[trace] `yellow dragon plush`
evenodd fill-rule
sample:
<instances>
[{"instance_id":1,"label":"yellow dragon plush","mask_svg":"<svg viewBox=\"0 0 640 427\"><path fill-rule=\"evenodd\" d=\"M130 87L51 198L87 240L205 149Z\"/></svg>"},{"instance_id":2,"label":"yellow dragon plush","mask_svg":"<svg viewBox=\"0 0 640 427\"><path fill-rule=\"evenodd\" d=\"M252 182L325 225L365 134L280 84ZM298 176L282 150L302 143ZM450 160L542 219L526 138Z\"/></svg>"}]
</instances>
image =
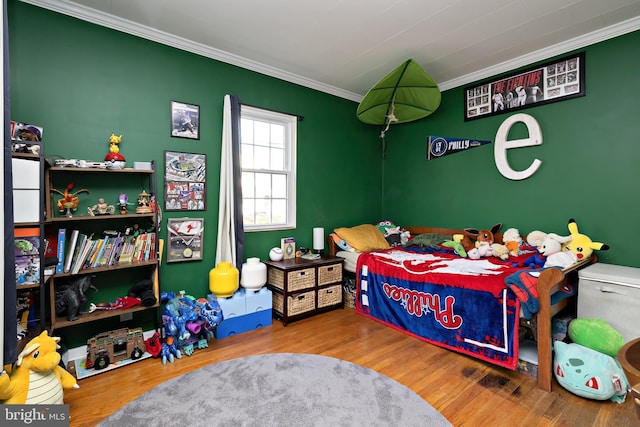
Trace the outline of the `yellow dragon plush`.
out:
<instances>
[{"instance_id":1,"label":"yellow dragon plush","mask_svg":"<svg viewBox=\"0 0 640 427\"><path fill-rule=\"evenodd\" d=\"M75 378L59 365L61 357L57 350L60 337L49 337L48 332L44 331L37 337L30 341L19 355L13 371L10 365L5 366L6 371L11 371L9 375L4 371L0 375L0 403L7 404L63 404L63 389L72 388L79 388Z\"/></svg>"}]
</instances>

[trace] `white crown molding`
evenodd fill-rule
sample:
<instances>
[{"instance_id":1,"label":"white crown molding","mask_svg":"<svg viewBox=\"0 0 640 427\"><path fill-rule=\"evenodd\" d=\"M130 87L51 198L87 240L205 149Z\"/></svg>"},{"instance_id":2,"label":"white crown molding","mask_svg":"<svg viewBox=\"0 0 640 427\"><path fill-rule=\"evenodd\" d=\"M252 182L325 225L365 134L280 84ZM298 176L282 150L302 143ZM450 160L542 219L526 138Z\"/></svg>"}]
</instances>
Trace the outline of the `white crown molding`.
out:
<instances>
[{"instance_id":1,"label":"white crown molding","mask_svg":"<svg viewBox=\"0 0 640 427\"><path fill-rule=\"evenodd\" d=\"M326 93L357 102L361 101L362 95L357 94L301 76L242 57L198 43L121 18L64 0L20 0L23 2L109 28L209 58L233 65Z\"/></svg>"},{"instance_id":2,"label":"white crown molding","mask_svg":"<svg viewBox=\"0 0 640 427\"><path fill-rule=\"evenodd\" d=\"M566 41L501 63L455 79L450 80L438 85L441 91L451 89L504 73L578 49L629 33L640 29L640 17L636 17L619 23Z\"/></svg>"},{"instance_id":3,"label":"white crown molding","mask_svg":"<svg viewBox=\"0 0 640 427\"><path fill-rule=\"evenodd\" d=\"M20 0L20 1L102 26L113 29L216 60L313 89L359 103L364 96L329 85L245 58L148 27L65 0ZM632 32L640 29L640 16L628 20L513 59L442 83L438 85L441 91L448 90L510 71L540 61Z\"/></svg>"}]
</instances>

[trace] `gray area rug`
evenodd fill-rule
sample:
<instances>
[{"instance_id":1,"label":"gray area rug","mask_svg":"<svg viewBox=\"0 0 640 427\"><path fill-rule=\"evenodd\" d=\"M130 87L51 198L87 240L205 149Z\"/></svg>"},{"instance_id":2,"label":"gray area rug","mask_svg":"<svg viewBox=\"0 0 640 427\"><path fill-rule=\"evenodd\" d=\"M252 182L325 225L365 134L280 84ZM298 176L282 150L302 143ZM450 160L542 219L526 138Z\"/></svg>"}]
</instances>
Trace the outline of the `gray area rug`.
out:
<instances>
[{"instance_id":1,"label":"gray area rug","mask_svg":"<svg viewBox=\"0 0 640 427\"><path fill-rule=\"evenodd\" d=\"M217 426L257 426L301 426L452 426L448 421L417 394L405 386L368 368L338 359L319 355L280 353L253 356L226 361L207 366L170 380L147 392L102 421L98 426Z\"/></svg>"}]
</instances>

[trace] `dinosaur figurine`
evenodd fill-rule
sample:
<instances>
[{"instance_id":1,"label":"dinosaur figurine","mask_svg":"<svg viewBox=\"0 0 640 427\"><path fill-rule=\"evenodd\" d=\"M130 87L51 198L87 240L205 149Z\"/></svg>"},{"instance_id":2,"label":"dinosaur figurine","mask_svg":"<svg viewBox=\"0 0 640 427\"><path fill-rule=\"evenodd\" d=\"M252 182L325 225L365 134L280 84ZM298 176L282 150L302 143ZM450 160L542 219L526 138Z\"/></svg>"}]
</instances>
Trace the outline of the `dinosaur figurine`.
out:
<instances>
[{"instance_id":1,"label":"dinosaur figurine","mask_svg":"<svg viewBox=\"0 0 640 427\"><path fill-rule=\"evenodd\" d=\"M11 371L11 365L4 366L7 372L3 371L0 375L0 403L5 404L63 404L63 389L79 388L75 378L59 365L61 357L57 350L60 337L49 337L46 330L37 337L31 340L18 356L14 369Z\"/></svg>"}]
</instances>

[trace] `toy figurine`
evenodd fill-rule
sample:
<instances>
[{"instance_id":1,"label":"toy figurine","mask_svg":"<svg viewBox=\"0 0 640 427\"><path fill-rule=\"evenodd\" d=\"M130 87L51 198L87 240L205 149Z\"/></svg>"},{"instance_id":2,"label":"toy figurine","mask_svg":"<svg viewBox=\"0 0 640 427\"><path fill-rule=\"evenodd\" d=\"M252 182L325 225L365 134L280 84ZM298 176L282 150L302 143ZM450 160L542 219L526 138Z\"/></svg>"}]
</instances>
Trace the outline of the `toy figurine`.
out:
<instances>
[{"instance_id":1,"label":"toy figurine","mask_svg":"<svg viewBox=\"0 0 640 427\"><path fill-rule=\"evenodd\" d=\"M104 159L107 164L107 169L124 169L126 162L125 157L118 152L120 151L118 146L122 139L122 135L116 136L113 132L109 138L110 144L110 152L106 155Z\"/></svg>"},{"instance_id":2,"label":"toy figurine","mask_svg":"<svg viewBox=\"0 0 640 427\"><path fill-rule=\"evenodd\" d=\"M69 322L76 320L83 309L88 300L86 295L89 289L96 291L97 290L90 280L90 276L84 276L81 278L63 286L56 290L56 294L55 307L56 315L60 316L67 314Z\"/></svg>"},{"instance_id":3,"label":"toy figurine","mask_svg":"<svg viewBox=\"0 0 640 427\"><path fill-rule=\"evenodd\" d=\"M70 193L73 188L73 183L69 183L66 188L64 192L62 192L54 188L53 187L50 191L58 194L64 197L58 200L57 205L60 213L64 213L68 217L72 217L73 211L74 213L77 209L79 198L76 196L81 193L85 193L89 194L89 191L87 189L83 189L79 190L74 193Z\"/></svg>"},{"instance_id":4,"label":"toy figurine","mask_svg":"<svg viewBox=\"0 0 640 427\"><path fill-rule=\"evenodd\" d=\"M120 214L123 215L127 214L127 210L128 198L127 194L123 193L119 195L119 200Z\"/></svg>"},{"instance_id":5,"label":"toy figurine","mask_svg":"<svg viewBox=\"0 0 640 427\"><path fill-rule=\"evenodd\" d=\"M88 212L90 216L102 215L106 215L113 214L116 208L112 205L108 205L103 198L99 198L98 203L90 208L88 208Z\"/></svg>"},{"instance_id":6,"label":"toy figurine","mask_svg":"<svg viewBox=\"0 0 640 427\"><path fill-rule=\"evenodd\" d=\"M152 209L150 205L150 199L151 195L145 191L143 189L143 192L138 194L139 198L138 197L137 203L138 205L136 209L136 213L141 214L143 214L152 213Z\"/></svg>"}]
</instances>

